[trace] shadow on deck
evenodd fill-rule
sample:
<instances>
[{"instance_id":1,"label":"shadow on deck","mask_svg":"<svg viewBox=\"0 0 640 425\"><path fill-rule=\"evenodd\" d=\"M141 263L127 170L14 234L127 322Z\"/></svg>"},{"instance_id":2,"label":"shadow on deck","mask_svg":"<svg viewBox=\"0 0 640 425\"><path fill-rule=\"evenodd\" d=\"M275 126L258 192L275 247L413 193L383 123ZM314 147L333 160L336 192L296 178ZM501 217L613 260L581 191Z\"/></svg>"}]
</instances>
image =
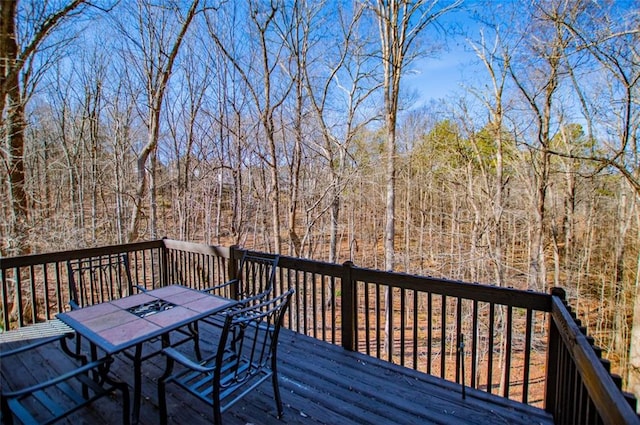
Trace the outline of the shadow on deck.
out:
<instances>
[{"instance_id":1,"label":"shadow on deck","mask_svg":"<svg viewBox=\"0 0 640 425\"><path fill-rule=\"evenodd\" d=\"M466 399L462 399L460 387L453 383L383 361L283 329L279 347L279 377L285 412L283 419L277 420L270 382L264 383L223 415L224 424L428 424L553 424L552 417L543 410L471 389L467 389ZM26 357L2 361L2 386L23 385L31 379L31 375L40 376L65 370L69 361L57 345L49 345ZM182 393L173 385L168 401L169 423L210 424L213 419L211 408ZM158 423L156 381L164 369L164 357L158 355L143 365L143 397L140 424L149 425ZM110 399L103 399L69 417L67 423L110 424L119 421L121 401L117 395ZM111 370L117 377L132 384L132 364L127 357L119 355ZM206 344L208 331L201 329L204 350L214 348ZM0 346L4 350L14 347L18 342Z\"/></svg>"}]
</instances>

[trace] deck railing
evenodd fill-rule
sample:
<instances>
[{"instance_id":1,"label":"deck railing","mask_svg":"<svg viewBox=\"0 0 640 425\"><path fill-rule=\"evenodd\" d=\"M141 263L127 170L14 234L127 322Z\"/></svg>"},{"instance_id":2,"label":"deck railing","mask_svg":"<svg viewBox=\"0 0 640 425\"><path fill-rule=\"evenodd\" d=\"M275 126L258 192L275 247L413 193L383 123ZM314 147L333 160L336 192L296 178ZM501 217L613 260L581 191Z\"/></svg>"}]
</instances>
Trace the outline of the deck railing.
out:
<instances>
[{"instance_id":1,"label":"deck railing","mask_svg":"<svg viewBox=\"0 0 640 425\"><path fill-rule=\"evenodd\" d=\"M163 260L165 250L163 240L78 250L16 257L0 258L1 285L0 290L0 328L10 329L54 318L56 314L68 308L69 298L69 282L67 262L71 260L88 259L96 259L115 254L128 253L133 283L149 288L162 285L165 280L166 269Z\"/></svg>"},{"instance_id":2,"label":"deck railing","mask_svg":"<svg viewBox=\"0 0 640 425\"><path fill-rule=\"evenodd\" d=\"M348 292L355 302L344 302L356 309L342 314L346 329L354 329L349 337L348 347L434 375L522 402L542 406L544 391L548 313L551 301L549 295L510 289L352 267L350 271L349 287L343 289L343 296Z\"/></svg>"},{"instance_id":3,"label":"deck railing","mask_svg":"<svg viewBox=\"0 0 640 425\"><path fill-rule=\"evenodd\" d=\"M281 256L275 290L278 295L292 286L297 290L284 325L294 331L452 381L525 403L542 407L553 414L557 423L573 423L640 424L635 408L636 398L620 391L622 379L609 373L608 364L566 304L562 290L547 294L361 268L348 262L342 265ZM128 253L133 283L150 289L178 282L199 289L223 283L234 275L242 251L235 247L219 247L165 239L156 241L63 252L0 259L2 328L10 329L53 318L59 312L67 309L69 298L66 265L68 260L97 257L124 252Z\"/></svg>"}]
</instances>

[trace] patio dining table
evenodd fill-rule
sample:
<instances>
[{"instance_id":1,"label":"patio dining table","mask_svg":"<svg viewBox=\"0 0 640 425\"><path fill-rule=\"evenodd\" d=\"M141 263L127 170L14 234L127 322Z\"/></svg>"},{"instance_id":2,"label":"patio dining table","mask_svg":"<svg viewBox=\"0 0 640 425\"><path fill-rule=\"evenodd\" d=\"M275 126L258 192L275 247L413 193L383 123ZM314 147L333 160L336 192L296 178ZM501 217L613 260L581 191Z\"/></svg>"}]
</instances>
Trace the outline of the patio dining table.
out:
<instances>
[{"instance_id":1,"label":"patio dining table","mask_svg":"<svg viewBox=\"0 0 640 425\"><path fill-rule=\"evenodd\" d=\"M97 350L101 349L108 355L114 355L130 349L136 349L132 357L134 366L134 389L132 419L133 423L138 423L141 399L141 369L143 360L151 356L142 356L144 343L160 338L163 347L171 345L170 332L186 327L193 333L192 337L197 338L197 328L193 326L199 320L216 314L235 305L237 301L220 297L179 285L171 285L165 287L58 314L57 318L75 330L76 333L90 342L92 359L97 356Z\"/></svg>"}]
</instances>

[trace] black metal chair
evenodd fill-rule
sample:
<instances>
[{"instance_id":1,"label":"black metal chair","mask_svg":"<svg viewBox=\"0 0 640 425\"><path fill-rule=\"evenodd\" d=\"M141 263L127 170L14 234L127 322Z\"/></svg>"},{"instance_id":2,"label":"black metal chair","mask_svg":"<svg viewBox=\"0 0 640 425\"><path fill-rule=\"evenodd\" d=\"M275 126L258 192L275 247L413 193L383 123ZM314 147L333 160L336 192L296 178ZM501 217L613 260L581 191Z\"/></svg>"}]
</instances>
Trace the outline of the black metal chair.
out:
<instances>
[{"instance_id":1,"label":"black metal chair","mask_svg":"<svg viewBox=\"0 0 640 425\"><path fill-rule=\"evenodd\" d=\"M116 253L87 258L68 260L67 265L70 298L69 305L72 310L94 304L120 298L139 292L146 292L144 287L133 283L130 267L128 253Z\"/></svg>"},{"instance_id":2,"label":"black metal chair","mask_svg":"<svg viewBox=\"0 0 640 425\"><path fill-rule=\"evenodd\" d=\"M201 291L240 301L239 303L231 308L233 310L245 308L249 306L258 304L269 296L273 289L275 281L279 255L275 254L252 253L249 251L244 251L234 278L222 284L204 289ZM220 315L217 315L203 320L204 323L219 327L223 327L223 322Z\"/></svg>"},{"instance_id":3,"label":"black metal chair","mask_svg":"<svg viewBox=\"0 0 640 425\"><path fill-rule=\"evenodd\" d=\"M227 311L215 354L199 362L194 361L187 356L173 348L162 350L167 359L165 372L158 381L160 424L167 424L166 386L172 383L176 384L202 401L212 406L216 425L222 423L222 414L240 399L266 380L271 377L278 417L282 417L283 409L278 385L277 366L277 347L280 330L284 316L294 290L290 290L275 298L242 309ZM182 364L183 368L177 372L173 371L175 363Z\"/></svg>"},{"instance_id":4,"label":"black metal chair","mask_svg":"<svg viewBox=\"0 0 640 425\"><path fill-rule=\"evenodd\" d=\"M275 281L277 268L279 260L279 255L254 253L245 250L242 257L235 277L232 279L220 285L209 287L201 291L211 293L240 301L240 304L235 308L239 308L258 303L264 299L272 292Z\"/></svg>"},{"instance_id":5,"label":"black metal chair","mask_svg":"<svg viewBox=\"0 0 640 425\"><path fill-rule=\"evenodd\" d=\"M16 355L25 356L30 351L42 346L59 341L64 352L79 362L79 366L75 366L61 375L44 377L43 380L19 389L8 390L4 388L0 391L2 423L10 425L17 421L24 424L48 424L53 423L90 404L99 398L111 395L115 389L122 392L123 402L122 422L128 425L130 421L130 403L128 387L126 383L116 381L108 376L110 366L112 359L107 357L87 363L86 357L75 354L67 347L66 340L73 337L73 332L38 339L37 341L14 349L0 352L0 362L9 357Z\"/></svg>"},{"instance_id":6,"label":"black metal chair","mask_svg":"<svg viewBox=\"0 0 640 425\"><path fill-rule=\"evenodd\" d=\"M72 259L67 261L67 267L69 290L69 308L74 310L98 303L120 298L134 293L134 288L139 292L145 292L144 288L133 283L129 266L129 258L127 253L118 253L114 254L106 254L88 258ZM81 340L79 333L76 337L76 354L80 354Z\"/></svg>"}]
</instances>

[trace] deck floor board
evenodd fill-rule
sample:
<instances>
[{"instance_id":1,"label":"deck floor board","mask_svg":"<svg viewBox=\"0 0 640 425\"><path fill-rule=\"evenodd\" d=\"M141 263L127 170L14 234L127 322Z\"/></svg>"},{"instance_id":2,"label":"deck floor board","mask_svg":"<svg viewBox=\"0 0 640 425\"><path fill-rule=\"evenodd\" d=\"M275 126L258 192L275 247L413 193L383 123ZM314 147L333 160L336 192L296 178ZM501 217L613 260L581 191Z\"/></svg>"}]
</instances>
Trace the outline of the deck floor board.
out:
<instances>
[{"instance_id":1,"label":"deck floor board","mask_svg":"<svg viewBox=\"0 0 640 425\"><path fill-rule=\"evenodd\" d=\"M467 399L462 399L460 386L429 375L388 363L283 329L279 347L279 364L280 386L285 412L283 419L277 418L270 381L264 383L223 415L224 422L229 425L316 424L509 424L553 424L552 418L545 411L473 389L467 389ZM48 345L29 355L4 359L1 364L2 388L18 388L33 382L34 376L59 373L72 366L71 362L57 346ZM176 386L169 386L169 423L198 425L212 423L213 416L210 408L184 393ZM158 422L158 400L156 383L164 368L164 357L156 356L143 364L142 400L140 425L152 425ZM76 424L110 424L120 422L121 395L117 394L113 398L99 400L94 404L71 415L66 422ZM132 383L132 362L125 356L118 356L111 369L116 378ZM213 350L215 338L207 327L201 327L203 350ZM0 350L10 349L24 341L1 344Z\"/></svg>"}]
</instances>

